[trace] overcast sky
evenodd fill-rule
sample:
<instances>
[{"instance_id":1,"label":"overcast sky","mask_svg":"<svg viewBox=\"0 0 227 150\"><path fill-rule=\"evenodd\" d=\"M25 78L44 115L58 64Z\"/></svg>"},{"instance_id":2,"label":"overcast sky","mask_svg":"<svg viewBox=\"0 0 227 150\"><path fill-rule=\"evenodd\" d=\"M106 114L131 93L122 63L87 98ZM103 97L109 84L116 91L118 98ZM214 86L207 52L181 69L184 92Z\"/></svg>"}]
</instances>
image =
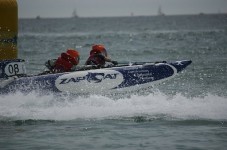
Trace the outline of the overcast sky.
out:
<instances>
[{"instance_id":1,"label":"overcast sky","mask_svg":"<svg viewBox=\"0 0 227 150\"><path fill-rule=\"evenodd\" d=\"M209 13L227 13L227 0L17 0L19 9L19 18L33 18L37 16L46 17L71 17L74 9L76 9L77 13L80 17L89 17L112 16L129 16L132 12L135 16L140 15L156 15L158 11L159 6L161 6L163 12L168 15L181 14L188 14Z\"/></svg>"}]
</instances>

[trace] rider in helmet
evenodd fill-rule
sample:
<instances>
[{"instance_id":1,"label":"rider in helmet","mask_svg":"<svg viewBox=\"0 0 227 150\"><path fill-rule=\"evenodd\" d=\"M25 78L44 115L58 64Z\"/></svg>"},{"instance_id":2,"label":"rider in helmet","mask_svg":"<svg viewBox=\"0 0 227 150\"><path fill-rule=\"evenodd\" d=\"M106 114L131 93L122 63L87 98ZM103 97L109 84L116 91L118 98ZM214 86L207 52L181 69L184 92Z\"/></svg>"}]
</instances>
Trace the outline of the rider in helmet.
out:
<instances>
[{"instance_id":1,"label":"rider in helmet","mask_svg":"<svg viewBox=\"0 0 227 150\"><path fill-rule=\"evenodd\" d=\"M50 71L50 72L54 73L65 72L73 71L75 68L79 63L80 57L79 52L73 49L67 49L67 51L63 53L61 53L61 55L57 58L59 59L49 60L45 63L45 64Z\"/></svg>"},{"instance_id":2,"label":"rider in helmet","mask_svg":"<svg viewBox=\"0 0 227 150\"><path fill-rule=\"evenodd\" d=\"M104 46L105 45L98 44L97 45L93 45L92 48L91 52L90 50L90 55L85 64L86 65L96 65L100 67L104 67L106 62L110 62L114 64L115 65L119 64L115 61L112 61L108 56L107 52Z\"/></svg>"}]
</instances>

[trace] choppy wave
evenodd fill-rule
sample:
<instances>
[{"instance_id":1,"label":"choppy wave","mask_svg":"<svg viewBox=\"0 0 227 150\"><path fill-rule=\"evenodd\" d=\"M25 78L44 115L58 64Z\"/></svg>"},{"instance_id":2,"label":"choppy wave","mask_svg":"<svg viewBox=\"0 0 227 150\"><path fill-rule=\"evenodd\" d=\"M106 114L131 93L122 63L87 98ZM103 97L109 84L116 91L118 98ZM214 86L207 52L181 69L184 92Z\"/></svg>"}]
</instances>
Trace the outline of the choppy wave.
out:
<instances>
[{"instance_id":1,"label":"choppy wave","mask_svg":"<svg viewBox=\"0 0 227 150\"><path fill-rule=\"evenodd\" d=\"M173 98L159 92L155 93L144 96L135 95L130 97L114 100L111 98L102 96L94 95L87 97L74 97L65 95L60 97L60 98L53 95L38 96L37 94L33 93L26 95L19 93L12 95L8 95L0 98L0 120L2 121L13 120L11 121L20 120L47 120L66 121L80 119L114 119L131 118L135 117L136 120L145 118L147 120L151 119L180 120L219 120L223 121L227 120L227 98L209 94L204 97L188 98L179 94L175 95Z\"/></svg>"}]
</instances>

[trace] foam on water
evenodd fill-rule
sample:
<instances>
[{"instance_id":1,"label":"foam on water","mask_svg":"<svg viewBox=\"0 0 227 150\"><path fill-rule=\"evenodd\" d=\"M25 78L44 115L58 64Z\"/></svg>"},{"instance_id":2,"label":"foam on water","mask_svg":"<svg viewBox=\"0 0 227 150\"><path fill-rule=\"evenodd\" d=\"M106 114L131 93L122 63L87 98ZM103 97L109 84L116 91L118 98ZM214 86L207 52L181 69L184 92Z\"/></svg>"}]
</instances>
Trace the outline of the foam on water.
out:
<instances>
[{"instance_id":1,"label":"foam on water","mask_svg":"<svg viewBox=\"0 0 227 150\"><path fill-rule=\"evenodd\" d=\"M53 95L41 96L37 96L37 94L33 93L26 95L19 93L2 97L0 97L0 116L1 120L24 120L28 119L47 120L64 120L87 119L103 119L140 116L148 116L152 117L159 116L169 116L166 118L171 119L171 118L180 119L197 119L220 120L227 120L227 100L226 98L213 95L208 95L202 98L201 97L195 98L188 98L183 96L179 94L174 96L170 98L170 97L159 92L144 96L140 96L136 95L129 98L124 98L116 100L107 97L95 95L88 97L77 97L73 98L68 96L58 98Z\"/></svg>"}]
</instances>

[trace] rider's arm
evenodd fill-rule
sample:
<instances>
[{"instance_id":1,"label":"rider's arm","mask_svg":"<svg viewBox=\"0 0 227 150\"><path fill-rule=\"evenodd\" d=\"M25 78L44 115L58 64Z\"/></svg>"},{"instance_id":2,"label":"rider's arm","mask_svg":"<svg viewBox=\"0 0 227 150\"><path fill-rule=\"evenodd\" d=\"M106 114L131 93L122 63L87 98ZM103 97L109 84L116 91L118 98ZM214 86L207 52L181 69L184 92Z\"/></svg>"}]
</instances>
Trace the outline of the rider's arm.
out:
<instances>
[{"instance_id":1,"label":"rider's arm","mask_svg":"<svg viewBox=\"0 0 227 150\"><path fill-rule=\"evenodd\" d=\"M51 72L55 64L56 60L57 59L50 59L52 60L47 60L49 61L45 62L45 65Z\"/></svg>"},{"instance_id":2,"label":"rider's arm","mask_svg":"<svg viewBox=\"0 0 227 150\"><path fill-rule=\"evenodd\" d=\"M117 61L114 61L107 57L105 57L105 61L113 63L115 65L119 64L118 63Z\"/></svg>"}]
</instances>

